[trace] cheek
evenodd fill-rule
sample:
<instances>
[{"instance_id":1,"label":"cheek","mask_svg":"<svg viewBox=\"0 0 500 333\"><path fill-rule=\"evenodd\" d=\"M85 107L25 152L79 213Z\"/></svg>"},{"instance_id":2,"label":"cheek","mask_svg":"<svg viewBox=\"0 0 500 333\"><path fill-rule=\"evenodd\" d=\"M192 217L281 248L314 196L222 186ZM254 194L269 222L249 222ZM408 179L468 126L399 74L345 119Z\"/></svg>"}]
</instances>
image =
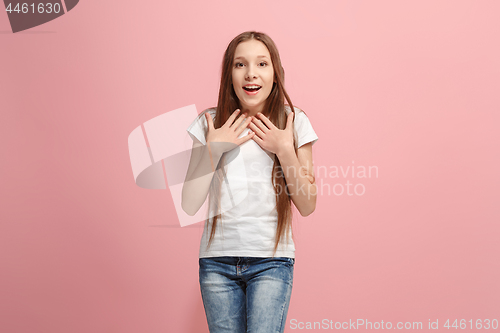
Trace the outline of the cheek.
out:
<instances>
[{"instance_id":1,"label":"cheek","mask_svg":"<svg viewBox=\"0 0 500 333\"><path fill-rule=\"evenodd\" d=\"M272 85L270 84L268 84L266 88L266 95L269 95L272 90Z\"/></svg>"},{"instance_id":2,"label":"cheek","mask_svg":"<svg viewBox=\"0 0 500 333\"><path fill-rule=\"evenodd\" d=\"M232 80L234 86L234 83L238 82L238 77L234 71L232 73Z\"/></svg>"},{"instance_id":3,"label":"cheek","mask_svg":"<svg viewBox=\"0 0 500 333\"><path fill-rule=\"evenodd\" d=\"M274 82L274 76L272 75L270 75L267 80L268 84L268 86L272 87L270 88L272 89Z\"/></svg>"}]
</instances>

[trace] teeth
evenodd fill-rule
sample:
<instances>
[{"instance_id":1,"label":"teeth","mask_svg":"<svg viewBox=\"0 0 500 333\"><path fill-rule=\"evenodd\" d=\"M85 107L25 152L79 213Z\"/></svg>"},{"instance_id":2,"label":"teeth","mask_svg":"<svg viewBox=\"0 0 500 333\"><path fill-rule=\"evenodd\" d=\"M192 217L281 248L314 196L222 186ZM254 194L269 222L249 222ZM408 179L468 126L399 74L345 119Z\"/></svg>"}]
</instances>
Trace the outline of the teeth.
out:
<instances>
[{"instance_id":1,"label":"teeth","mask_svg":"<svg viewBox=\"0 0 500 333\"><path fill-rule=\"evenodd\" d=\"M243 88L254 89L261 87L256 85L254 86L246 86Z\"/></svg>"}]
</instances>

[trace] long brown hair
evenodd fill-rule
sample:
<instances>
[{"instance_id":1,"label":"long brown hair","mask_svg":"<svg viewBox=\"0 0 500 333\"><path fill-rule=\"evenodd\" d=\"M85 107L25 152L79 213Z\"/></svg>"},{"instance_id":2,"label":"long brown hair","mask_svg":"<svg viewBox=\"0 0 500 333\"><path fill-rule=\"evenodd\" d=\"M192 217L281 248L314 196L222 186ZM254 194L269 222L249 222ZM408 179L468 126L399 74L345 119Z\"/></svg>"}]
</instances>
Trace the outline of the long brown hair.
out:
<instances>
[{"instance_id":1,"label":"long brown hair","mask_svg":"<svg viewBox=\"0 0 500 333\"><path fill-rule=\"evenodd\" d=\"M214 122L214 128L219 128L224 125L232 113L237 109L241 109L241 105L232 85L232 70L235 52L238 45L242 42L254 39L262 42L269 51L274 71L274 82L272 90L265 103L262 113L279 129L286 129L287 114L285 110L285 98L292 112L296 111L284 87L284 72L277 47L270 37L263 32L247 31L236 36L229 44L224 54L222 65L221 79L218 100ZM272 175L272 182L275 191L278 220L276 232L276 238L273 256L276 252L281 239L286 233L287 241L292 222L291 200L284 175L279 160L275 154ZM207 248L209 247L214 237L218 219L221 215L217 214L220 210L220 191L222 184L222 180L226 177L224 169L225 161L225 153L221 158L210 187L209 207L215 211L212 223L212 227ZM297 152L296 141L294 136L295 153Z\"/></svg>"}]
</instances>

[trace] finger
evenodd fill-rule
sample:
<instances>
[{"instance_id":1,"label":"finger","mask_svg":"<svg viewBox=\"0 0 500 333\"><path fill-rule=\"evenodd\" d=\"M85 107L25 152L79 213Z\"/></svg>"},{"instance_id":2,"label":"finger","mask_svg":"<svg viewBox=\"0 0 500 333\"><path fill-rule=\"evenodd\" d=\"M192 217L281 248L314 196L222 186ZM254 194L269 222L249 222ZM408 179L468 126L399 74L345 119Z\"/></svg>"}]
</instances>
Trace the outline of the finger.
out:
<instances>
[{"instance_id":1,"label":"finger","mask_svg":"<svg viewBox=\"0 0 500 333\"><path fill-rule=\"evenodd\" d=\"M261 113L258 113L257 115L258 119L259 119L270 129L276 128L272 122L265 116Z\"/></svg>"},{"instance_id":2,"label":"finger","mask_svg":"<svg viewBox=\"0 0 500 333\"><path fill-rule=\"evenodd\" d=\"M264 135L260 134L262 133L257 133L250 129L249 128L249 133L255 133L256 136L263 140L264 140Z\"/></svg>"},{"instance_id":3,"label":"finger","mask_svg":"<svg viewBox=\"0 0 500 333\"><path fill-rule=\"evenodd\" d=\"M209 129L214 129L213 121L212 117L209 112L206 112L205 115L208 125Z\"/></svg>"},{"instance_id":4,"label":"finger","mask_svg":"<svg viewBox=\"0 0 500 333\"><path fill-rule=\"evenodd\" d=\"M239 116L237 120L229 127L232 129L237 129L240 124L247 116L247 114L243 114Z\"/></svg>"},{"instance_id":5,"label":"finger","mask_svg":"<svg viewBox=\"0 0 500 333\"><path fill-rule=\"evenodd\" d=\"M240 145L245 142L251 139L255 136L255 133L253 132L249 132L248 134L241 138L236 141L236 144L239 145Z\"/></svg>"},{"instance_id":6,"label":"finger","mask_svg":"<svg viewBox=\"0 0 500 333\"><path fill-rule=\"evenodd\" d=\"M234 111L223 126L227 127L231 127L230 126L234 121L237 115L239 114L240 110L241 109L238 109Z\"/></svg>"},{"instance_id":7,"label":"finger","mask_svg":"<svg viewBox=\"0 0 500 333\"><path fill-rule=\"evenodd\" d=\"M259 136L255 135L254 134L253 140L254 138L254 142L255 140L259 145L260 146L262 147L263 141Z\"/></svg>"},{"instance_id":8,"label":"finger","mask_svg":"<svg viewBox=\"0 0 500 333\"><path fill-rule=\"evenodd\" d=\"M261 129L254 124L254 122L252 122L249 124L249 128L254 132L260 137L263 137L265 134Z\"/></svg>"},{"instance_id":9,"label":"finger","mask_svg":"<svg viewBox=\"0 0 500 333\"><path fill-rule=\"evenodd\" d=\"M258 127L262 132L267 133L270 129L264 125L264 123L258 119L254 118L252 123Z\"/></svg>"},{"instance_id":10,"label":"finger","mask_svg":"<svg viewBox=\"0 0 500 333\"><path fill-rule=\"evenodd\" d=\"M286 129L291 128L292 126L293 121L294 117L294 113L292 112L291 111L288 115L287 120Z\"/></svg>"},{"instance_id":11,"label":"finger","mask_svg":"<svg viewBox=\"0 0 500 333\"><path fill-rule=\"evenodd\" d=\"M251 122L252 121L252 117L248 117L245 121L235 132L235 133L238 137L248 126Z\"/></svg>"}]
</instances>

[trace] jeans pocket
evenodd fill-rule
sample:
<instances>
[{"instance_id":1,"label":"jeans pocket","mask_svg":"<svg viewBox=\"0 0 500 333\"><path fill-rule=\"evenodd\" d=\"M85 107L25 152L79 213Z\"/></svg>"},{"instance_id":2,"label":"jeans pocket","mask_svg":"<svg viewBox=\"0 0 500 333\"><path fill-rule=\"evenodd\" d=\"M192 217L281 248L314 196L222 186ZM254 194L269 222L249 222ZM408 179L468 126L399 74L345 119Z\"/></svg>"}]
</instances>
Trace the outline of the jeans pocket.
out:
<instances>
[{"instance_id":1,"label":"jeans pocket","mask_svg":"<svg viewBox=\"0 0 500 333\"><path fill-rule=\"evenodd\" d=\"M286 258L287 262L287 265L290 267L294 267L295 262L295 258Z\"/></svg>"}]
</instances>

